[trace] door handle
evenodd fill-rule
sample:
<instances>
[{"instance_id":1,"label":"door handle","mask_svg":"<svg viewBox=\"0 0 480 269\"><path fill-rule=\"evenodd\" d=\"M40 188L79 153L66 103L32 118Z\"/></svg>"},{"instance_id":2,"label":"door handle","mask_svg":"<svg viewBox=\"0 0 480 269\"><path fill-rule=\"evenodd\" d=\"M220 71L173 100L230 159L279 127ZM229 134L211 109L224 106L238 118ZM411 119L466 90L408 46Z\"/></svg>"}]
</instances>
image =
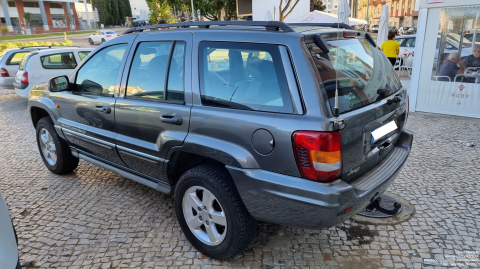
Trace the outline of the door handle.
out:
<instances>
[{"instance_id":1,"label":"door handle","mask_svg":"<svg viewBox=\"0 0 480 269\"><path fill-rule=\"evenodd\" d=\"M161 115L161 117L160 117L162 122L171 123L179 125L183 124L182 123L182 118L179 116L165 115Z\"/></svg>"},{"instance_id":2,"label":"door handle","mask_svg":"<svg viewBox=\"0 0 480 269\"><path fill-rule=\"evenodd\" d=\"M107 106L95 106L95 110L102 113L109 114L111 113L111 108Z\"/></svg>"}]
</instances>

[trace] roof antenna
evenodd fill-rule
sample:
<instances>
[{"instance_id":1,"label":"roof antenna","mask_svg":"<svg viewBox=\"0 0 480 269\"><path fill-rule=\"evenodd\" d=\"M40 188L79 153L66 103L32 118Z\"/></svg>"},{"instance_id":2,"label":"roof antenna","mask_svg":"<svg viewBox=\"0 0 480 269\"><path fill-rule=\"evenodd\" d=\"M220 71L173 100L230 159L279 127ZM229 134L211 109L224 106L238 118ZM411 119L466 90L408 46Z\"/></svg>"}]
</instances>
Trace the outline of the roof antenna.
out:
<instances>
[{"instance_id":1,"label":"roof antenna","mask_svg":"<svg viewBox=\"0 0 480 269\"><path fill-rule=\"evenodd\" d=\"M339 128L340 121L339 118L338 91L338 62L340 61L340 57L339 38L339 15L341 14L337 14L337 48L336 67L336 82L335 95L334 116L333 122L334 124L334 128Z\"/></svg>"}]
</instances>

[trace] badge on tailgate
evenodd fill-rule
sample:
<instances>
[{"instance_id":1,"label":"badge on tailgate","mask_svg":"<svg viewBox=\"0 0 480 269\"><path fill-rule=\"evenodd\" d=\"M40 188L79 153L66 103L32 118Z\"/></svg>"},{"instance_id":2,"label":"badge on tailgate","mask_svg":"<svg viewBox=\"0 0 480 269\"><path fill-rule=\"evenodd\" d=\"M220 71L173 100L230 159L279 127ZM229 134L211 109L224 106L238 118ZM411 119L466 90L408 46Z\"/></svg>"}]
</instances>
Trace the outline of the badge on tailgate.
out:
<instances>
[{"instance_id":1,"label":"badge on tailgate","mask_svg":"<svg viewBox=\"0 0 480 269\"><path fill-rule=\"evenodd\" d=\"M387 124L386 124L379 128L371 132L372 136L371 140L371 144L373 144L381 138L388 134L389 133L397 129L398 128L396 122L394 121L392 121Z\"/></svg>"}]
</instances>

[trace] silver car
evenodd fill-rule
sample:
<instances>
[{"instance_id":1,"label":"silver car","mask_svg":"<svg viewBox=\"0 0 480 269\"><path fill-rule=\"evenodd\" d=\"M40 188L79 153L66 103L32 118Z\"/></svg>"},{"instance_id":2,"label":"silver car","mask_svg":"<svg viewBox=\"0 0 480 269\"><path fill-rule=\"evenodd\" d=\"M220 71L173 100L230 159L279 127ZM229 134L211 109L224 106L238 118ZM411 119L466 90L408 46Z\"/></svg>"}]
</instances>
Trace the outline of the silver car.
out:
<instances>
[{"instance_id":1,"label":"silver car","mask_svg":"<svg viewBox=\"0 0 480 269\"><path fill-rule=\"evenodd\" d=\"M15 230L10 218L6 204L0 191L0 269L21 269L19 261L19 256L17 244L17 238Z\"/></svg>"}]
</instances>

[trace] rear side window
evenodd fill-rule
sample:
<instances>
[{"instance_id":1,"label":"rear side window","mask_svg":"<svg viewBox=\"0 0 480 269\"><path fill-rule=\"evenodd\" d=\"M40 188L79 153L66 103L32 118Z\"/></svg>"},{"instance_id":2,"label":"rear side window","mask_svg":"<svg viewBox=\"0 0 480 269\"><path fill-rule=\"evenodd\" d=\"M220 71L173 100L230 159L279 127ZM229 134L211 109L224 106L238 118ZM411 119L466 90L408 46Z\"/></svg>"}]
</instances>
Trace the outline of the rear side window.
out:
<instances>
[{"instance_id":1,"label":"rear side window","mask_svg":"<svg viewBox=\"0 0 480 269\"><path fill-rule=\"evenodd\" d=\"M19 66L19 70L25 70L26 65L28 61L32 56L38 54L35 52L27 54L23 57Z\"/></svg>"},{"instance_id":2,"label":"rear side window","mask_svg":"<svg viewBox=\"0 0 480 269\"><path fill-rule=\"evenodd\" d=\"M119 44L104 48L91 57L80 69L77 73L76 84L77 91L100 94L113 95L115 91L116 80L120 66L128 44Z\"/></svg>"},{"instance_id":3,"label":"rear side window","mask_svg":"<svg viewBox=\"0 0 480 269\"><path fill-rule=\"evenodd\" d=\"M44 69L73 69L75 68L77 64L74 56L72 52L64 52L66 53L61 53L43 56L40 57L41 61L41 63Z\"/></svg>"},{"instance_id":4,"label":"rear side window","mask_svg":"<svg viewBox=\"0 0 480 269\"><path fill-rule=\"evenodd\" d=\"M313 43L309 45L309 49L315 62L327 94L332 111L334 107L335 93L336 86L338 87L339 99L339 109L340 113L351 111L382 99L385 97L398 90L401 86L393 68L383 53L379 49L374 49L366 39L344 39L339 41L339 47L337 47L337 40L326 41L329 48L329 54L325 53ZM376 91L380 88L387 88L386 95L379 96ZM338 80L336 72L338 67Z\"/></svg>"},{"instance_id":5,"label":"rear side window","mask_svg":"<svg viewBox=\"0 0 480 269\"><path fill-rule=\"evenodd\" d=\"M78 53L79 57L82 62L91 52L92 51L81 51L79 52Z\"/></svg>"},{"instance_id":6,"label":"rear side window","mask_svg":"<svg viewBox=\"0 0 480 269\"><path fill-rule=\"evenodd\" d=\"M13 53L9 58L6 63L8 65L19 65L24 55L25 55L30 52L28 51L24 52L21 52Z\"/></svg>"},{"instance_id":7,"label":"rear side window","mask_svg":"<svg viewBox=\"0 0 480 269\"><path fill-rule=\"evenodd\" d=\"M127 85L126 97L135 98L145 98L156 101L163 100L180 101L184 101L184 66L185 42L181 41L161 41L157 42L141 42L138 46L133 59L129 74Z\"/></svg>"},{"instance_id":8,"label":"rear side window","mask_svg":"<svg viewBox=\"0 0 480 269\"><path fill-rule=\"evenodd\" d=\"M200 75L201 97L203 105L238 109L262 111L285 113L293 113L293 107L278 46L274 45L244 43L222 42L200 42Z\"/></svg>"}]
</instances>

